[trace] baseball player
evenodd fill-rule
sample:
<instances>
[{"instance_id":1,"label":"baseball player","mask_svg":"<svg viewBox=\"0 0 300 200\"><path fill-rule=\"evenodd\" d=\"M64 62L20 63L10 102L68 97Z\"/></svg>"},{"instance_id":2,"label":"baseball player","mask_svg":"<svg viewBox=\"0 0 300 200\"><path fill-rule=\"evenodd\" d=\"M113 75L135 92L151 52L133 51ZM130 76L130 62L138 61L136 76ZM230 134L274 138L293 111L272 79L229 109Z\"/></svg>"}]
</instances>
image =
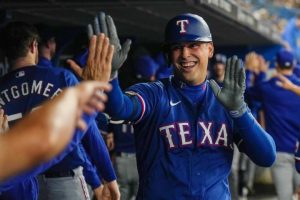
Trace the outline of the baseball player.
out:
<instances>
[{"instance_id":1,"label":"baseball player","mask_svg":"<svg viewBox=\"0 0 300 200\"><path fill-rule=\"evenodd\" d=\"M109 101L106 106L106 112L114 118L128 120L134 123L137 160L139 176L139 186L137 199L203 199L207 200L224 199L230 199L230 194L228 186L228 176L230 172L233 153L233 143L237 144L240 151L244 152L258 165L267 167L272 165L275 159L275 145L271 136L262 129L250 113L243 99L245 84L245 75L242 63L236 56L227 60L224 85L221 89L215 81L206 81L208 60L213 56L214 49L211 34L208 26L202 17L194 14L181 14L171 19L168 23L165 30L165 52L173 66L174 76L152 83L143 83L132 86L123 94L118 84L117 71L124 61L130 45L127 40L121 47L112 18L101 12L94 26L95 31L99 30L109 36L111 44L115 45L115 54L113 59L111 81L113 88L109 94ZM122 62L117 62L123 58Z\"/></svg>"},{"instance_id":2,"label":"baseball player","mask_svg":"<svg viewBox=\"0 0 300 200\"><path fill-rule=\"evenodd\" d=\"M277 74L277 78L280 79L276 82L277 84L277 85L283 88L291 91L295 93L300 96L300 86L297 85L292 82L287 78L284 76L280 74Z\"/></svg>"},{"instance_id":3,"label":"baseball player","mask_svg":"<svg viewBox=\"0 0 300 200\"><path fill-rule=\"evenodd\" d=\"M39 193L39 199L45 200L48 199L59 199L64 198L65 200L70 199L75 200L75 194L79 193L80 189L85 181L78 181L78 179L82 178L82 172L86 181L92 188L96 192L101 189L101 181L97 172L97 170L103 173L102 177L107 181L109 186L115 185L114 189L116 189L116 176L105 170L104 166L111 166L110 159L104 162L102 158L106 156L107 152L103 152L105 144L94 121L93 124L87 131L95 133L91 134L86 134L82 141L82 147L79 147L71 152L68 156L57 165L51 168L45 172L38 178L40 190ZM51 60L55 53L56 49L56 44L54 34L44 26L43 28L40 28L39 33L42 36L39 44L39 59L38 66L56 69L58 68L53 66ZM97 169L93 169L95 168L93 164L97 165ZM77 172L72 176L72 171ZM112 193L118 193L118 191L112 191ZM84 194L88 195L85 189ZM61 177L65 177L64 181ZM81 198L82 194L78 194ZM84 156L87 152L87 157ZM68 173L71 169L71 174ZM71 177L73 178L66 178Z\"/></svg>"},{"instance_id":4,"label":"baseball player","mask_svg":"<svg viewBox=\"0 0 300 200\"><path fill-rule=\"evenodd\" d=\"M0 89L1 99L0 105L4 109L8 116L9 122L14 122L21 118L25 114L32 110L37 109L43 101L56 96L66 87L76 85L78 82L73 74L63 69L54 69L36 66L38 52L37 47L38 35L36 29L30 25L23 22L13 22L5 27L2 36L4 47L11 66L12 71L1 79ZM88 139L95 139L100 137L101 144L98 148L103 148L103 154L96 158L98 161L97 165L101 165L101 174L105 174L109 177L116 178L113 170L107 150L94 121L93 116L84 116L89 128L84 137ZM36 179L24 179L24 181L1 194L0 199L37 199ZM80 159L74 160L70 157L64 158L69 160L68 170L61 172L62 176L69 175L71 179L74 176L80 182L84 182L78 170L71 170L88 161L84 153L79 154ZM97 41L103 42L103 49L107 49L106 53L112 51L113 47L109 46L109 41L102 36L98 36ZM59 164L51 168L49 177L59 173L62 168L66 169L66 166ZM96 62L91 62L88 64L97 66L101 62L109 65L109 58L104 62L99 59L100 53L95 57L91 54L90 59L97 59ZM90 52L97 53L99 48L95 49L96 43L95 36L91 41L91 47ZM86 192L82 186L79 189L82 195L81 199L85 199ZM82 145L77 145L74 151L79 151ZM72 195L75 199L75 194Z\"/></svg>"},{"instance_id":5,"label":"baseball player","mask_svg":"<svg viewBox=\"0 0 300 200\"><path fill-rule=\"evenodd\" d=\"M97 91L110 89L107 84L99 83L86 82L74 87L66 90L58 97L51 101L27 116L24 120L12 127L12 129L8 131L8 122L7 115L4 114L4 110L0 108L0 149L1 147L0 156L0 181L6 180L10 177L16 178L16 175L23 171L28 170L39 164L44 165L49 165L44 163L52 158L64 150L68 153L68 149L73 149L72 144L66 148L70 141L75 144L75 139L81 137L75 136L72 141L75 127L85 130L88 127L85 122L79 117L83 112L90 113L94 110L102 110L104 106L105 96ZM33 176L37 175L37 170L32 170L33 174L28 174L28 176ZM2 192L3 181L0 185ZM64 123L66 119L69 123ZM77 132L77 134L84 135L81 133ZM64 109L60 109L63 105Z\"/></svg>"},{"instance_id":6,"label":"baseball player","mask_svg":"<svg viewBox=\"0 0 300 200\"><path fill-rule=\"evenodd\" d=\"M278 86L278 78L274 77L268 81L262 83L254 86L254 87L247 89L247 96L253 100L260 101L265 112L265 119L266 129L273 137L276 145L277 157L275 164L271 167L272 178L274 182L277 194L279 200L283 200L292 199L294 188L300 185L300 175L296 173L295 166L294 155L296 148L296 143L299 136L300 124L299 118L300 112L299 108L300 106L300 97L294 93ZM299 79L293 74L294 58L293 54L285 50L280 50L276 56L276 69L278 73L284 76L296 85L300 85Z\"/></svg>"},{"instance_id":7,"label":"baseball player","mask_svg":"<svg viewBox=\"0 0 300 200\"><path fill-rule=\"evenodd\" d=\"M215 80L221 88L223 85L223 84L225 73L225 67L227 58L226 55L218 53L219 54L215 54L212 60L212 65L211 78Z\"/></svg>"},{"instance_id":8,"label":"baseball player","mask_svg":"<svg viewBox=\"0 0 300 200\"><path fill-rule=\"evenodd\" d=\"M108 127L108 131L113 134L114 151L115 159L115 167L118 179L122 199L129 200L136 197L138 186L138 174L136 164L136 154L134 141L134 137L133 132L134 134L133 126L130 124L122 123L125 121L115 121L111 120Z\"/></svg>"}]
</instances>

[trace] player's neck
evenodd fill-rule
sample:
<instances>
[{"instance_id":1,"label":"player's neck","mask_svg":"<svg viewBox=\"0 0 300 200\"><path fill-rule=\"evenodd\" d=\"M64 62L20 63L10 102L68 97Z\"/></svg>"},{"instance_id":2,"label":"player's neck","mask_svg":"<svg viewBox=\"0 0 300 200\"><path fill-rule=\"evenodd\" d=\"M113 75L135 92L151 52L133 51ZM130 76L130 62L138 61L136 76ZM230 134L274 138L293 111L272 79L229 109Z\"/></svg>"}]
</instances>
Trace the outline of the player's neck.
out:
<instances>
[{"instance_id":1,"label":"player's neck","mask_svg":"<svg viewBox=\"0 0 300 200\"><path fill-rule=\"evenodd\" d=\"M17 69L25 67L30 66L36 65L35 59L34 61L33 59L26 57L22 57L17 59L12 63L13 69Z\"/></svg>"},{"instance_id":2,"label":"player's neck","mask_svg":"<svg viewBox=\"0 0 300 200\"><path fill-rule=\"evenodd\" d=\"M283 75L291 76L293 73L293 69L283 69L277 68L278 73L279 73Z\"/></svg>"},{"instance_id":3,"label":"player's neck","mask_svg":"<svg viewBox=\"0 0 300 200\"><path fill-rule=\"evenodd\" d=\"M46 48L41 48L40 51L40 56L49 60L51 60L52 57L51 54L50 50Z\"/></svg>"}]
</instances>

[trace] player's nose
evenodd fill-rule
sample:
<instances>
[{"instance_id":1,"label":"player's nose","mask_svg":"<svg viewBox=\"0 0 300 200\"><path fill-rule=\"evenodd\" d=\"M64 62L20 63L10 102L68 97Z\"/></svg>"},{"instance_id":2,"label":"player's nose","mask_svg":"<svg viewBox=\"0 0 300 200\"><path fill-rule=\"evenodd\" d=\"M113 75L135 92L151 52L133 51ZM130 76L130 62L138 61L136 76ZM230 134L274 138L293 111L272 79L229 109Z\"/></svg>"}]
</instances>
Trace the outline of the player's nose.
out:
<instances>
[{"instance_id":1,"label":"player's nose","mask_svg":"<svg viewBox=\"0 0 300 200\"><path fill-rule=\"evenodd\" d=\"M188 47L184 46L183 47L181 51L181 55L183 58L187 58L190 54L190 49Z\"/></svg>"}]
</instances>

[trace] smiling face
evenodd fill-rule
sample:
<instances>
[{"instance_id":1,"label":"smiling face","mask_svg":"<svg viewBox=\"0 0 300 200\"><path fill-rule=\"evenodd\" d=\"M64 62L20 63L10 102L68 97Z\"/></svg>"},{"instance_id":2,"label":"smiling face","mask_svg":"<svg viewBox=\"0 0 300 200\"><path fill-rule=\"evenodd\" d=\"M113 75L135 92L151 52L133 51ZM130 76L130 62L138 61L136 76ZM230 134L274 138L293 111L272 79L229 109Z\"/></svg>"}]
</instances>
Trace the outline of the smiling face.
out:
<instances>
[{"instance_id":1,"label":"smiling face","mask_svg":"<svg viewBox=\"0 0 300 200\"><path fill-rule=\"evenodd\" d=\"M170 54L172 63L174 66L174 75L184 82L190 85L198 85L202 83L205 79L207 75L207 71L208 61L213 55L213 50L214 50L212 42L184 42L186 43L175 44L170 47Z\"/></svg>"}]
</instances>

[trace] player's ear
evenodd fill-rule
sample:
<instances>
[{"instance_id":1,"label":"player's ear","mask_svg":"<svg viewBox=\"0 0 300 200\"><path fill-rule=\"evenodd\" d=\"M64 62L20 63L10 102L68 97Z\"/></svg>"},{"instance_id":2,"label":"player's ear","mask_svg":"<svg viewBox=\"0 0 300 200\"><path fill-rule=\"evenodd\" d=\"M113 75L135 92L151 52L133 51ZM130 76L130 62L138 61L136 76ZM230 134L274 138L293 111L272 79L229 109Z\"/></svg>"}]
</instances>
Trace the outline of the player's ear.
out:
<instances>
[{"instance_id":1,"label":"player's ear","mask_svg":"<svg viewBox=\"0 0 300 200\"><path fill-rule=\"evenodd\" d=\"M212 42L209 42L208 45L208 57L211 58L213 57L214 51L214 47Z\"/></svg>"},{"instance_id":2,"label":"player's ear","mask_svg":"<svg viewBox=\"0 0 300 200\"><path fill-rule=\"evenodd\" d=\"M33 53L36 51L38 51L38 44L37 40L34 40L30 43L29 48L30 52Z\"/></svg>"}]
</instances>

